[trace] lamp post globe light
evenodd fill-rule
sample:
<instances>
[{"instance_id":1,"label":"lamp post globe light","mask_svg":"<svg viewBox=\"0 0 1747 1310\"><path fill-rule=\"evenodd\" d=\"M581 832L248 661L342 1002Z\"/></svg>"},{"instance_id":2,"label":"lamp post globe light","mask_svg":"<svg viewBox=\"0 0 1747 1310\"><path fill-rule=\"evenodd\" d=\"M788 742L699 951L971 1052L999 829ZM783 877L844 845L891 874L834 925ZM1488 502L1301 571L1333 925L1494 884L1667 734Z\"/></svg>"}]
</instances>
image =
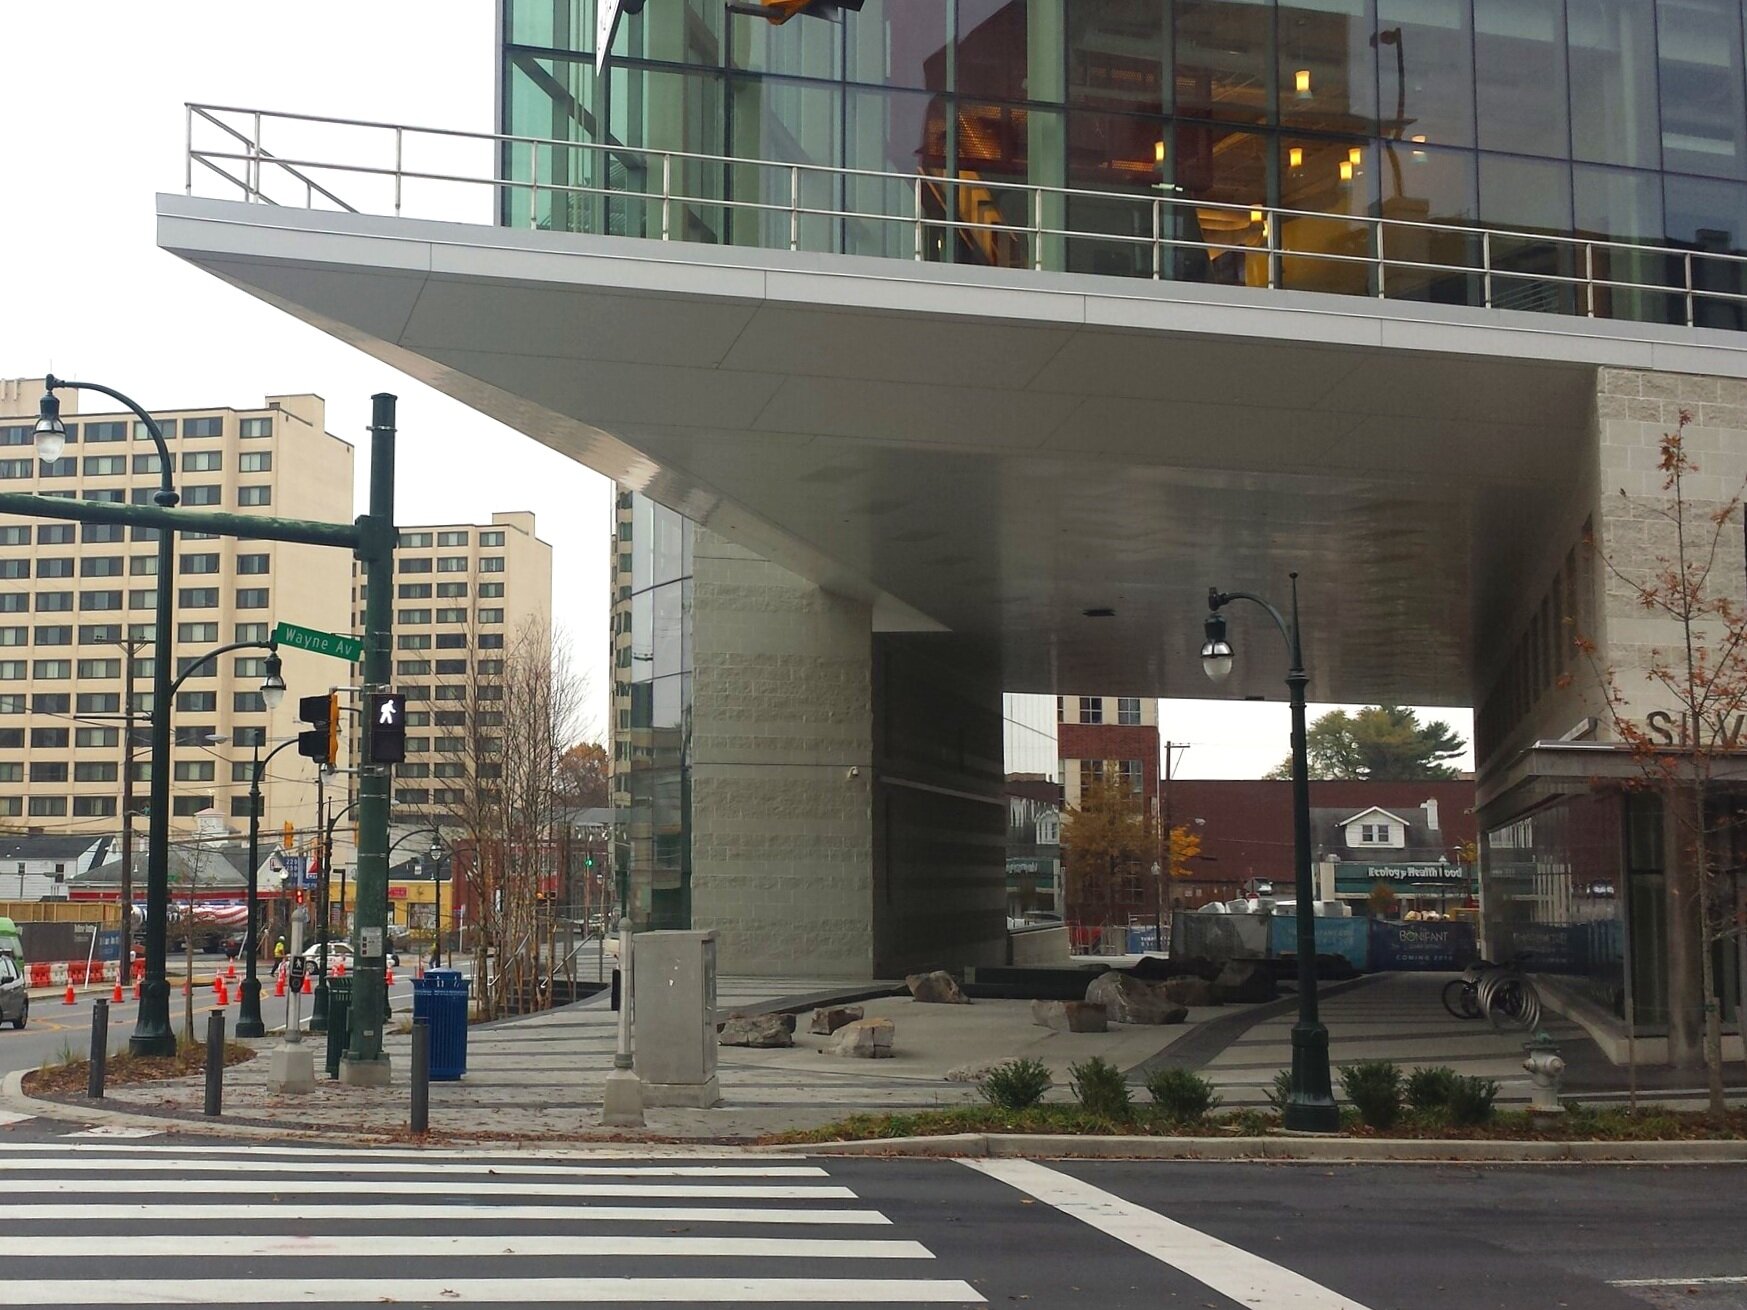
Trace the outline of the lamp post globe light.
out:
<instances>
[{"instance_id":1,"label":"lamp post globe light","mask_svg":"<svg viewBox=\"0 0 1747 1310\"><path fill-rule=\"evenodd\" d=\"M257 733L254 740L250 784L250 813L247 897L248 925L245 936L244 949L247 957L236 1032L239 1037L258 1037L266 1035L260 1004L261 985L257 967L259 952L259 844L261 809L261 782L266 766L277 753L299 741L295 735L277 745L263 757L261 735ZM268 658L268 679L261 693L270 711L283 697L285 687L278 668L280 661L276 653ZM278 683L276 690L271 685L276 679Z\"/></svg>"},{"instance_id":2,"label":"lamp post globe light","mask_svg":"<svg viewBox=\"0 0 1747 1310\"><path fill-rule=\"evenodd\" d=\"M173 629L174 533L169 527L155 529L158 538L150 747L150 777L145 939L145 970L135 1028L129 1043L133 1055L173 1056L177 1045L169 1014L170 991L166 976L169 891L169 844ZM62 458L67 436L60 415L59 389L88 390L110 397L136 416L154 443L160 464L160 488L154 495L155 504L168 510L180 502L173 483L173 464L161 428L148 412L129 397L102 384L62 379L51 375L45 378L34 435L38 457L50 461Z\"/></svg>"},{"instance_id":3,"label":"lamp post globe light","mask_svg":"<svg viewBox=\"0 0 1747 1310\"><path fill-rule=\"evenodd\" d=\"M1300 1016L1292 1031L1291 1091L1282 1113L1283 1127L1292 1131L1330 1133L1339 1131L1339 1112L1332 1095L1327 1031L1320 1021L1318 1009L1308 778L1305 693L1308 680L1303 661L1296 574L1291 576L1291 617L1289 621L1269 601L1248 592L1223 593L1210 587L1201 658L1206 675L1217 684L1226 680L1236 660L1220 610L1232 601L1248 601L1267 612L1285 640L1290 663L1286 679L1291 703L1292 790L1295 870L1295 916Z\"/></svg>"}]
</instances>

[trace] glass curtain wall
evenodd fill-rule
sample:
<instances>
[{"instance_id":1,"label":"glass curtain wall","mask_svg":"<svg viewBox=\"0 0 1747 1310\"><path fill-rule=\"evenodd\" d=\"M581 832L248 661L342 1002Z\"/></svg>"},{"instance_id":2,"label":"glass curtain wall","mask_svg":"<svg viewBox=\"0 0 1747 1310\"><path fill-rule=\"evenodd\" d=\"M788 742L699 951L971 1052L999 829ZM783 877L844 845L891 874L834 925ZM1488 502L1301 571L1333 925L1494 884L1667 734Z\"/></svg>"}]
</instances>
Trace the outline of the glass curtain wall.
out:
<instances>
[{"instance_id":1,"label":"glass curtain wall","mask_svg":"<svg viewBox=\"0 0 1747 1310\"><path fill-rule=\"evenodd\" d=\"M691 875L690 800L692 651L692 525L681 516L636 493L621 492L615 545L613 794L615 833L614 869L620 901L638 929L689 928Z\"/></svg>"},{"instance_id":2,"label":"glass curtain wall","mask_svg":"<svg viewBox=\"0 0 1747 1310\"><path fill-rule=\"evenodd\" d=\"M1590 249L1548 238L1572 236L1716 252L1747 253L1747 41L1740 0L866 0L861 11L771 23L713 0L652 0L622 22L606 75L593 74L594 0L505 0L502 130L553 144L506 144L505 223L622 235L1332 291L1587 314L1592 308L1570 278L1653 283L1671 291L1600 287L1597 315L1686 322L1687 261L1677 253ZM1699 297L1693 317L1702 325L1747 327L1740 304ZM1698 267L1696 291L1747 292L1740 266ZM644 148L732 158L653 161ZM1368 259L1380 252L1393 262L1382 288ZM1272 232L1263 208L1286 209Z\"/></svg>"}]
</instances>

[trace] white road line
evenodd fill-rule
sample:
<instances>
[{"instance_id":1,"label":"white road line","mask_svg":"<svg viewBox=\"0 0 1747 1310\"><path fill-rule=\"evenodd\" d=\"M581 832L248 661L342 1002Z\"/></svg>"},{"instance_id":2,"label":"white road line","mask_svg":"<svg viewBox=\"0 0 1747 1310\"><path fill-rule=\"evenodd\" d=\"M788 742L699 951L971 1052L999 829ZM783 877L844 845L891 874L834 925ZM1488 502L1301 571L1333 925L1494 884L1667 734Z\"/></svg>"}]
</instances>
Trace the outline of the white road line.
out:
<instances>
[{"instance_id":1,"label":"white road line","mask_svg":"<svg viewBox=\"0 0 1747 1310\"><path fill-rule=\"evenodd\" d=\"M28 1121L34 1118L34 1115L0 1110L0 1125L9 1125Z\"/></svg>"},{"instance_id":2,"label":"white road line","mask_svg":"<svg viewBox=\"0 0 1747 1310\"><path fill-rule=\"evenodd\" d=\"M404 1196L431 1195L490 1197L665 1198L731 1200L853 1200L856 1194L846 1187L749 1184L705 1184L661 1182L593 1183L468 1181L465 1185L449 1182L399 1179L357 1180L307 1172L302 1179L267 1180L240 1177L202 1178L174 1191L209 1195L258 1194L274 1191L295 1194ZM146 1177L119 1177L95 1183L87 1179L35 1178L7 1178L0 1186L0 1194L17 1197L22 1195L162 1193L170 1189L164 1179Z\"/></svg>"},{"instance_id":3,"label":"white road line","mask_svg":"<svg viewBox=\"0 0 1747 1310\"><path fill-rule=\"evenodd\" d=\"M135 1145L125 1148L125 1155L167 1153L191 1156L307 1158L338 1163L355 1159L478 1160L506 1159L542 1161L592 1160L620 1157L643 1159L650 1158L649 1146L617 1146L610 1144L582 1150L529 1150L511 1145L494 1152L490 1147L413 1149L403 1148L357 1149L263 1145L186 1145ZM92 1152L115 1152L115 1148L77 1143L65 1145L55 1142L37 1141L0 1142L0 1156L31 1153ZM767 1160L764 1154L728 1149L706 1149L662 1154L663 1159L728 1160ZM69 1137L158 1136L157 1130L118 1129L99 1126Z\"/></svg>"},{"instance_id":4,"label":"white road line","mask_svg":"<svg viewBox=\"0 0 1747 1310\"><path fill-rule=\"evenodd\" d=\"M561 1177L688 1178L816 1178L828 1176L820 1166L664 1165L585 1166L560 1163L553 1164L426 1162L409 1156L404 1162L344 1161L330 1172L347 1175L404 1173L479 1176L555 1175ZM258 1174L296 1174L315 1178L327 1172L307 1161L228 1159L192 1159L161 1156L134 1158L128 1153L99 1158L33 1159L26 1157L0 1158L0 1174L52 1168L56 1172L100 1172L110 1175L132 1172L246 1172ZM0 1189L10 1185L0 1181Z\"/></svg>"},{"instance_id":5,"label":"white road line","mask_svg":"<svg viewBox=\"0 0 1747 1310\"><path fill-rule=\"evenodd\" d=\"M1631 1279L1608 1280L1608 1285L1618 1287L1668 1287L1747 1284L1747 1274L1734 1276L1710 1276L1683 1278Z\"/></svg>"},{"instance_id":6,"label":"white road line","mask_svg":"<svg viewBox=\"0 0 1747 1310\"><path fill-rule=\"evenodd\" d=\"M543 1304L721 1302L753 1302L814 1305L846 1303L984 1303L984 1298L967 1283L956 1280L840 1278L636 1278L370 1279L301 1277L291 1280L248 1279L244 1288L236 1279L36 1280L0 1279L0 1306L121 1305L235 1305L240 1294L252 1305L395 1302L450 1304L510 1303Z\"/></svg>"},{"instance_id":7,"label":"white road line","mask_svg":"<svg viewBox=\"0 0 1747 1310\"><path fill-rule=\"evenodd\" d=\"M421 1257L657 1257L717 1257L928 1260L935 1257L922 1243L905 1240L855 1239L782 1239L767 1237L716 1237L506 1233L457 1235L214 1233L181 1231L149 1235L29 1236L8 1253L7 1263L24 1258L134 1258Z\"/></svg>"},{"instance_id":8,"label":"white road line","mask_svg":"<svg viewBox=\"0 0 1747 1310\"><path fill-rule=\"evenodd\" d=\"M891 1221L876 1210L817 1207L798 1209L731 1207L544 1205L401 1204L297 1204L283 1203L199 1205L150 1201L133 1204L78 1203L0 1204L0 1221L180 1221L234 1224L246 1221L281 1222L444 1220L470 1223L531 1221L598 1222L674 1222L805 1225L889 1225ZM101 1195L111 1190L104 1185L80 1189L88 1194Z\"/></svg>"},{"instance_id":9,"label":"white road line","mask_svg":"<svg viewBox=\"0 0 1747 1310\"><path fill-rule=\"evenodd\" d=\"M1364 1306L1303 1276L1078 1179L1030 1161L1001 1159L963 1159L959 1163L999 1180L1184 1273L1221 1294L1243 1304L1277 1310L1367 1310Z\"/></svg>"},{"instance_id":10,"label":"white road line","mask_svg":"<svg viewBox=\"0 0 1747 1310\"><path fill-rule=\"evenodd\" d=\"M115 1125L100 1124L78 1131L64 1134L62 1138L90 1138L133 1139L154 1137L162 1135L162 1131ZM81 1149L79 1148L61 1148L65 1149Z\"/></svg>"}]
</instances>

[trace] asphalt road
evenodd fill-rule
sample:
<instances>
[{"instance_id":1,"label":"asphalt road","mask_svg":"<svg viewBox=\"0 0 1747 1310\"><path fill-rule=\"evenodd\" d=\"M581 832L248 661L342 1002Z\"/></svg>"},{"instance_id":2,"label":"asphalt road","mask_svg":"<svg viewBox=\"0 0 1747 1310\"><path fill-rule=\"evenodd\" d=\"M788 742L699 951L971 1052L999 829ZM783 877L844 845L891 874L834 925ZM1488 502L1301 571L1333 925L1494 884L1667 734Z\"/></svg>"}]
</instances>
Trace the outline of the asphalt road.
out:
<instances>
[{"instance_id":1,"label":"asphalt road","mask_svg":"<svg viewBox=\"0 0 1747 1310\"><path fill-rule=\"evenodd\" d=\"M748 1154L653 1158L598 1152L543 1156L227 1143L211 1139L70 1137L72 1124L24 1120L0 1130L0 1306L173 1304L446 1305L1033 1305L1041 1307L1330 1310L1642 1309L1679 1304L1711 1310L1747 1305L1742 1168L1637 1166L1440 1167L1091 1162L836 1160Z\"/></svg>"}]
</instances>

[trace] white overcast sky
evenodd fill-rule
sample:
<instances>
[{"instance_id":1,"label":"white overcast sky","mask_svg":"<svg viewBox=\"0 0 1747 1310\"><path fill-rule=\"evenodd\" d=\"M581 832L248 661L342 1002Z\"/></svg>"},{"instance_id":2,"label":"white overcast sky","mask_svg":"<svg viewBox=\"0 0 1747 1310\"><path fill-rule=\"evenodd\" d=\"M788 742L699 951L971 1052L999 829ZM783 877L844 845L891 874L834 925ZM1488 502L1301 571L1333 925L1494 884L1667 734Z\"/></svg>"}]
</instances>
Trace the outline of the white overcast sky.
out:
<instances>
[{"instance_id":1,"label":"white overcast sky","mask_svg":"<svg viewBox=\"0 0 1747 1310\"><path fill-rule=\"evenodd\" d=\"M167 0L153 5L121 0L0 1L0 377L38 376L46 370L111 384L149 407L259 404L265 394L313 391L327 399L329 431L363 446L371 393L387 389L400 395L399 521L480 521L497 509L531 509L554 552L554 621L575 645L574 658L590 675L593 725L605 730L610 485L605 479L161 251L154 246L153 194L182 189L185 100L482 131L492 128L494 65L493 0ZM1181 760L1181 777L1243 777L1263 773L1285 754L1287 724L1283 705L1167 701L1160 706L1163 736L1192 745ZM1468 711L1438 711L1466 738L1472 729Z\"/></svg>"}]
</instances>

